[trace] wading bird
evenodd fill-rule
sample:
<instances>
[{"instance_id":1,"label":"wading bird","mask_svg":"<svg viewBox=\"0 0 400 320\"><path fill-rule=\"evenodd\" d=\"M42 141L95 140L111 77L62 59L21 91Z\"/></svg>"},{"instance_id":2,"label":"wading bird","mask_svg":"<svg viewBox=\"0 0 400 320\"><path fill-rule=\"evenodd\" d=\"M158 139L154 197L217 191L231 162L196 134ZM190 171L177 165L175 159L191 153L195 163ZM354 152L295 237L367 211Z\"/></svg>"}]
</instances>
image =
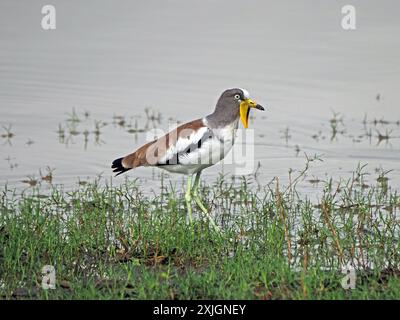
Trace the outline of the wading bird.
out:
<instances>
[{"instance_id":1,"label":"wading bird","mask_svg":"<svg viewBox=\"0 0 400 320\"><path fill-rule=\"evenodd\" d=\"M260 110L264 110L264 108L251 99L247 90L239 88L225 90L217 102L214 112L207 116L184 124L162 137L146 144L127 156L113 160L112 169L118 175L140 166L155 166L166 170L170 172L186 174L188 179L185 197L189 219L192 224L192 211L191 202L193 197L200 209L206 214L214 228L218 229L206 208L203 204L198 194L198 188L202 170L219 162L231 149L235 140L235 133L238 126L239 118L243 121L244 128L248 127L249 114L251 107ZM193 174L196 174L193 185L192 184Z\"/></svg>"}]
</instances>

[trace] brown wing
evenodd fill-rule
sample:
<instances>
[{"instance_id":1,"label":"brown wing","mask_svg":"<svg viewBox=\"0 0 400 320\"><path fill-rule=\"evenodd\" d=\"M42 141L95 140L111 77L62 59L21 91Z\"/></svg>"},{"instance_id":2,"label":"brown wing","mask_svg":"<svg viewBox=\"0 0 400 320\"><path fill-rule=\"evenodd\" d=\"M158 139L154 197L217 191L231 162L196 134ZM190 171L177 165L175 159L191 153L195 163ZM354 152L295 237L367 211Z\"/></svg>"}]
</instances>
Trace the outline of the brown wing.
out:
<instances>
[{"instance_id":1,"label":"brown wing","mask_svg":"<svg viewBox=\"0 0 400 320\"><path fill-rule=\"evenodd\" d=\"M189 138L192 133L206 126L202 119L198 119L184 124L160 138L146 144L141 147L134 152L122 158L114 160L112 167L117 174L118 175L136 167L145 166L153 166L159 164L160 159L164 157L169 147L176 145L179 138Z\"/></svg>"}]
</instances>

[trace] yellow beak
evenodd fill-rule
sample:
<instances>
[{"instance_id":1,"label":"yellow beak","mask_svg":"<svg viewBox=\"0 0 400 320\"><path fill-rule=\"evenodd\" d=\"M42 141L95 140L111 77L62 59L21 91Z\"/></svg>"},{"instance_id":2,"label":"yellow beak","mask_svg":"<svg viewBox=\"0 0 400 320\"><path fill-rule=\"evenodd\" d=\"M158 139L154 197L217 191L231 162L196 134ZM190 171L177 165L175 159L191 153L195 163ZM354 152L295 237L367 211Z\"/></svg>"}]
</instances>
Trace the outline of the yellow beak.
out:
<instances>
[{"instance_id":1,"label":"yellow beak","mask_svg":"<svg viewBox=\"0 0 400 320\"><path fill-rule=\"evenodd\" d=\"M240 116L242 121L245 128L248 128L248 122L249 118L250 108L255 108L263 111L264 110L265 110L262 106L258 104L254 101L250 99L246 99L240 103Z\"/></svg>"}]
</instances>

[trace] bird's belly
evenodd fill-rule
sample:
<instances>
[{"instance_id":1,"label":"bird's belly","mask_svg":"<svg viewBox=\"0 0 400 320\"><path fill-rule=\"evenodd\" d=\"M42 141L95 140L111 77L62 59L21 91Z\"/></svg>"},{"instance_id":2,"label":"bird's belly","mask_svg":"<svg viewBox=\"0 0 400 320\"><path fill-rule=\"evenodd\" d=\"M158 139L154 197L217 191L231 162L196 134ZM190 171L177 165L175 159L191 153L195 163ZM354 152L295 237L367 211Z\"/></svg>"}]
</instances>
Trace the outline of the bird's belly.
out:
<instances>
[{"instance_id":1,"label":"bird's belly","mask_svg":"<svg viewBox=\"0 0 400 320\"><path fill-rule=\"evenodd\" d=\"M201 171L206 168L210 166L211 166L211 164L205 165L207 164L177 164L175 165L170 165L162 166L161 168L168 171L173 173L188 174L194 174Z\"/></svg>"},{"instance_id":2,"label":"bird's belly","mask_svg":"<svg viewBox=\"0 0 400 320\"><path fill-rule=\"evenodd\" d=\"M205 143L199 148L194 151L183 156L179 157L179 163L161 166L161 168L174 173L189 174L193 174L198 172L217 163L222 160L225 156L231 149L233 145L233 141L226 141L222 142L216 138L211 140Z\"/></svg>"}]
</instances>

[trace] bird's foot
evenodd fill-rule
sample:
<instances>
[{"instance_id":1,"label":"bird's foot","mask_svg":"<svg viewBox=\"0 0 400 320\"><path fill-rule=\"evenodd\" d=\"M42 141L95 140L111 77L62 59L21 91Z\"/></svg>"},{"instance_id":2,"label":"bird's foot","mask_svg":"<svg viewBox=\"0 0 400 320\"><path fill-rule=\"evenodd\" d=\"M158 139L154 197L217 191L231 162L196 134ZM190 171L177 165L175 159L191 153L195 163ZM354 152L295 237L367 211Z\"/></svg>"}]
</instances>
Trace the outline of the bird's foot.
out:
<instances>
[{"instance_id":1,"label":"bird's foot","mask_svg":"<svg viewBox=\"0 0 400 320\"><path fill-rule=\"evenodd\" d=\"M221 230L216 224L210 214L210 212L209 212L201 201L201 200L198 194L196 193L194 193L193 196L197 204L205 215L206 215L209 221L213 227L215 231L220 232L221 232Z\"/></svg>"}]
</instances>

